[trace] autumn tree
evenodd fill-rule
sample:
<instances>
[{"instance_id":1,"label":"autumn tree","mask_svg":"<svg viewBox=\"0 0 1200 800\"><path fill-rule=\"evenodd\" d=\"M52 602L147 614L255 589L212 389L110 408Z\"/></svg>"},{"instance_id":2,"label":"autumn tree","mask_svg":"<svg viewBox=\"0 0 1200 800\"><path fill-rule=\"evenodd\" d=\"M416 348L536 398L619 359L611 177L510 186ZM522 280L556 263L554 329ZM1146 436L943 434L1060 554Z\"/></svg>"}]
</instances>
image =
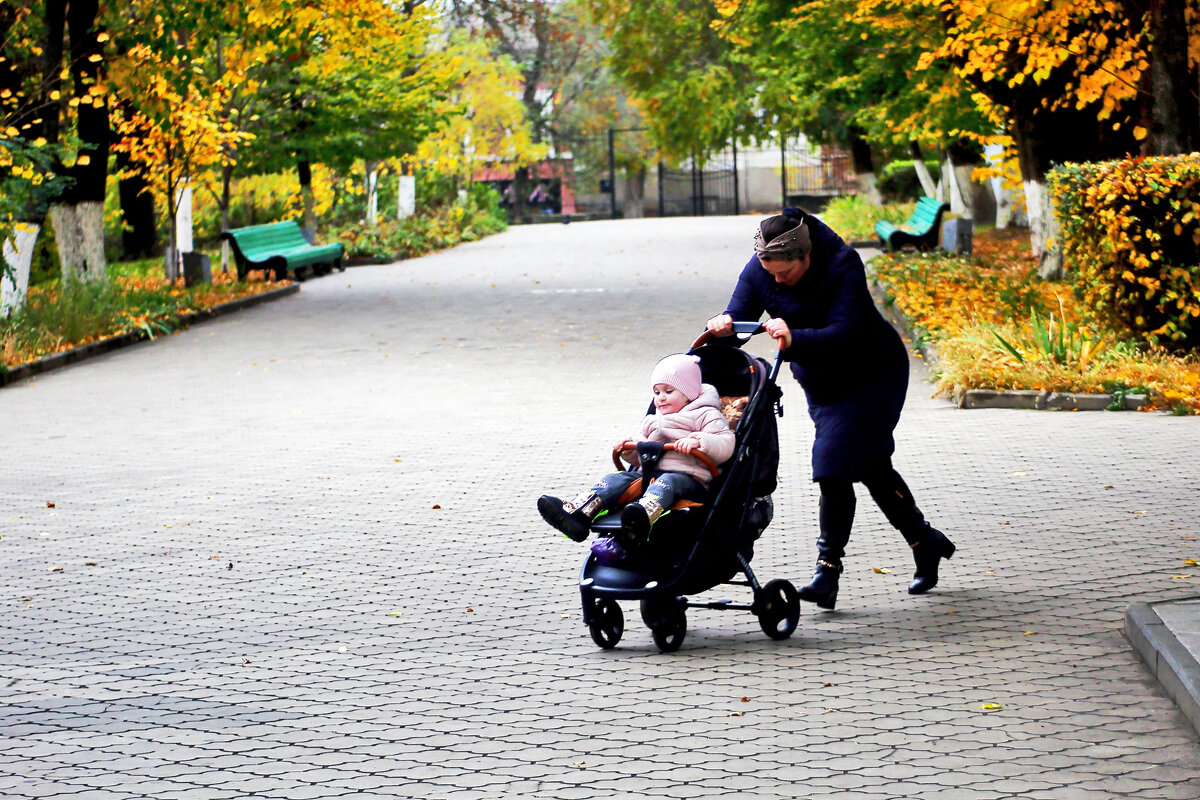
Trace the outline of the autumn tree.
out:
<instances>
[{"instance_id":1,"label":"autumn tree","mask_svg":"<svg viewBox=\"0 0 1200 800\"><path fill-rule=\"evenodd\" d=\"M764 130L759 114L756 99L758 82L746 60L736 57L737 44L716 28L723 18L712 0L668 0L662 3L645 0L587 0L591 15L608 39L608 67L645 113L653 141L671 158L701 157L724 147L731 138Z\"/></svg>"},{"instance_id":2,"label":"autumn tree","mask_svg":"<svg viewBox=\"0 0 1200 800\"><path fill-rule=\"evenodd\" d=\"M494 54L507 58L520 69L522 80L520 98L530 122L534 144L551 143L561 120L591 84L591 77L600 67L598 41L592 37L580 3L574 0L448 0L451 24L483 37L490 43ZM528 166L516 169L514 180L515 213L520 220L528 217L527 198L531 192Z\"/></svg>"},{"instance_id":3,"label":"autumn tree","mask_svg":"<svg viewBox=\"0 0 1200 800\"><path fill-rule=\"evenodd\" d=\"M1200 45L1197 41L1197 1L1187 0L1183 16L1187 54L1180 53L1179 37L1151 37L1151 30L1166 12L1156 0L1141 8L1132 2L1091 0L1077 3L1057 3L1046 0L1017 4L1000 0L922 0L940 13L946 34L941 44L924 55L922 66L944 57L995 107L1014 140L1029 213L1033 245L1044 277L1061 275L1063 261L1054 243L1056 228L1045 177L1052 164L1068 161L1094 161L1138 151L1140 142L1175 142L1172 147L1195 145L1190 138L1197 123L1194 102ZM1155 78L1150 69L1155 63L1188 64L1177 78L1187 86L1186 91L1170 91L1163 98L1149 88Z\"/></svg>"},{"instance_id":4,"label":"autumn tree","mask_svg":"<svg viewBox=\"0 0 1200 800\"><path fill-rule=\"evenodd\" d=\"M446 51L457 73L465 77L444 101L442 122L418 147L416 155L419 161L452 178L455 189L470 182L480 168L491 165L524 166L547 155L547 146L534 143L531 125L521 101L522 77L518 68L506 56L494 57L482 40L460 33L451 38Z\"/></svg>"},{"instance_id":5,"label":"autumn tree","mask_svg":"<svg viewBox=\"0 0 1200 800\"><path fill-rule=\"evenodd\" d=\"M30 254L46 215L53 221L64 279L102 281L106 276L103 241L103 206L109 147L107 87L104 81L104 43L107 39L95 0L47 0L36 14L32 7L4 5L3 18L7 24L0 54L0 109L4 116L4 155L0 157L0 176L15 198L4 211L6 232L20 231L15 237L4 236L4 272L27 273ZM11 292L21 281L20 277L7 283ZM24 298L6 301L8 307Z\"/></svg>"},{"instance_id":6,"label":"autumn tree","mask_svg":"<svg viewBox=\"0 0 1200 800\"><path fill-rule=\"evenodd\" d=\"M270 57L251 73L257 84L257 112L244 122L257 137L240 155L244 168L253 173L270 172L289 167L296 168L304 199L306 227L316 227L311 182L314 162L345 168L359 160L379 160L413 153L418 143L439 124L441 101L460 78L450 61L433 45L437 28L434 13L417 2L395 6L380 0L356 0L335 4L317 3L312 0L279 0L290 26Z\"/></svg>"}]
</instances>

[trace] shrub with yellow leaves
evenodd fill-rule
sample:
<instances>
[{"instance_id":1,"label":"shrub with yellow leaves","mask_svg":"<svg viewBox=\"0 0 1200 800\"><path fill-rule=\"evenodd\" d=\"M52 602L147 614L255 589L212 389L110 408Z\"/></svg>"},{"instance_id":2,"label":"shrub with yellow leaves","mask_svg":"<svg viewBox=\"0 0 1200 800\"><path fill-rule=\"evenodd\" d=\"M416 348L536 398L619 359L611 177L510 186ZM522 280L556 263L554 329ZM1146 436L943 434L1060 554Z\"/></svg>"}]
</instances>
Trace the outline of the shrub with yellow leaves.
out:
<instances>
[{"instance_id":1,"label":"shrub with yellow leaves","mask_svg":"<svg viewBox=\"0 0 1200 800\"><path fill-rule=\"evenodd\" d=\"M1130 159L1097 163L1060 165L1048 175L1062 229L1062 246L1068 269L1074 276L1085 306L1108 324L1152 344L1193 350L1200 347L1200 172L1200 153L1181 156Z\"/></svg>"}]
</instances>

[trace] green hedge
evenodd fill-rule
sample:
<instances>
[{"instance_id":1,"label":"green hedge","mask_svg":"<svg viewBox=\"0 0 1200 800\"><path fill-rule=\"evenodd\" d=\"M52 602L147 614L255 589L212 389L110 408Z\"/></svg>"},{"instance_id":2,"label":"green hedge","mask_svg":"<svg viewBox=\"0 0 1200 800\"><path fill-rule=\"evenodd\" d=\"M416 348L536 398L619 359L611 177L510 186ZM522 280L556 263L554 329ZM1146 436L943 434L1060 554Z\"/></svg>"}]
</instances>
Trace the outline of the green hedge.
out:
<instances>
[{"instance_id":1,"label":"green hedge","mask_svg":"<svg viewBox=\"0 0 1200 800\"><path fill-rule=\"evenodd\" d=\"M1062 246L1068 270L1075 276L1077 290L1090 311L1103 320L1151 344L1186 349L1200 349L1200 157L1199 153L1182 156L1141 158L1085 164L1065 164L1055 168L1048 176L1062 230Z\"/></svg>"}]
</instances>

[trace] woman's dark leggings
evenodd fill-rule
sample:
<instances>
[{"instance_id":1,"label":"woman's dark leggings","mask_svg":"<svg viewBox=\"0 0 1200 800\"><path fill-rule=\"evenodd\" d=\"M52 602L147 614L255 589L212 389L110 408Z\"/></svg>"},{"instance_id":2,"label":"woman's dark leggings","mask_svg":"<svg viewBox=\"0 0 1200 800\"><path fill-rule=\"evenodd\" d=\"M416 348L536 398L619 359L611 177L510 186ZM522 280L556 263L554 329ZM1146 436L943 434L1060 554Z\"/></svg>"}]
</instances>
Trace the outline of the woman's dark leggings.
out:
<instances>
[{"instance_id":1,"label":"woman's dark leggings","mask_svg":"<svg viewBox=\"0 0 1200 800\"><path fill-rule=\"evenodd\" d=\"M905 482L892 466L890 460L860 479L889 522L900 531L910 546L922 539L928 526ZM820 534L818 544L821 560L840 565L849 538L856 508L856 498L851 480L829 478L818 480L821 491L819 516Z\"/></svg>"}]
</instances>

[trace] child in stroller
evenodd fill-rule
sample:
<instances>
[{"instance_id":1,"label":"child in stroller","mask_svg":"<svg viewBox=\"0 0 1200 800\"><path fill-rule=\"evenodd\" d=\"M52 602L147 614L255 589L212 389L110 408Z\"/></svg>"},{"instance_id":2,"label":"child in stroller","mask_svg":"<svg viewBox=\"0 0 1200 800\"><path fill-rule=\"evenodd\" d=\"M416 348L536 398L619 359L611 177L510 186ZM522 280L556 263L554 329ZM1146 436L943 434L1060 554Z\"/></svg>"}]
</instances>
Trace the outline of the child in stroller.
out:
<instances>
[{"instance_id":1,"label":"child in stroller","mask_svg":"<svg viewBox=\"0 0 1200 800\"><path fill-rule=\"evenodd\" d=\"M621 514L621 525L614 535L597 541L591 550L603 561L619 563L649 538L652 527L678 500L705 502L715 466L729 459L737 441L720 408L720 399L714 386L702 383L698 356L677 353L660 360L653 369L650 380L654 411L644 418L635 441L670 446L661 448L645 445L625 447L627 440L621 440L614 449L632 465L623 471L606 475L592 488L565 502L547 494L539 498L537 505L542 517L552 526L574 541L585 541L595 518L621 503L627 503ZM648 472L653 476L647 487L644 480Z\"/></svg>"},{"instance_id":2,"label":"child in stroller","mask_svg":"<svg viewBox=\"0 0 1200 800\"><path fill-rule=\"evenodd\" d=\"M584 621L594 642L603 649L614 648L622 637L625 622L619 602L638 601L642 618L658 647L666 653L679 649L687 633L686 610L690 608L752 612L771 639L788 639L798 624L800 611L797 591L788 581L776 579L761 585L750 566L755 542L770 523L774 512L771 496L777 485L778 449L776 414L783 414L777 380L783 353L778 351L773 365L726 340L719 342L707 331L693 343L688 355L698 358L703 385L715 387L723 414L734 435L734 450L719 470L702 448L692 448L688 455L701 461L710 472L703 476L708 498L701 504L677 500L670 515L661 515L649 540L639 545L636 557L616 564L594 551L601 544L624 536L624 514L601 515L597 510L589 526L583 517L566 532L582 542L590 528L599 538L580 569L579 586ZM728 598L701 602L687 597L723 584L746 586L753 592L752 603L740 603ZM656 475L654 457L675 449L678 443L637 442L642 473ZM539 503L552 521L565 519L595 498L585 491L574 510L550 497ZM757 322L734 322L733 332L743 340L765 331ZM638 486L608 508L623 502L640 507ZM617 450L613 451L614 466L623 468ZM620 451L636 446L631 442L622 442Z\"/></svg>"}]
</instances>

